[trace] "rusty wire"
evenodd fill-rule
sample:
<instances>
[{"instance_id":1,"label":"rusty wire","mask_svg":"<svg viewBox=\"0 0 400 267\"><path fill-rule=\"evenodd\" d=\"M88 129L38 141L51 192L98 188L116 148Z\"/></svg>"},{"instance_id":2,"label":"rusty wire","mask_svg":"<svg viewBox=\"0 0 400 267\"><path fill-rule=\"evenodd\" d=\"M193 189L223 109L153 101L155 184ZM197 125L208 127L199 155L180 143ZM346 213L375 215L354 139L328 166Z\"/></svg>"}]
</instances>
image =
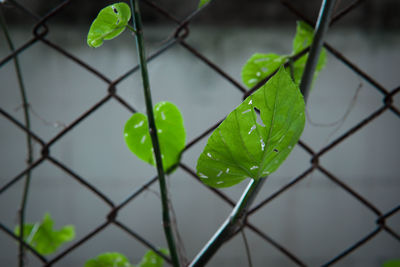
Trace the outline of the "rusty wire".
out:
<instances>
[{"instance_id":1,"label":"rusty wire","mask_svg":"<svg viewBox=\"0 0 400 267\"><path fill-rule=\"evenodd\" d=\"M27 174L45 162L49 162L66 173L99 198L110 208L109 212L104 221L84 237L76 241L66 249L50 259L41 255L27 243L22 243L45 266L49 266L61 260L72 251L78 248L87 241L111 225L118 227L148 248L153 250L171 264L170 258L157 250L156 246L118 220L118 212L144 192L149 187L157 181L157 177L153 177L128 196L120 203L114 203L103 193L85 179L51 155L51 147L69 133L73 128L82 123L107 102L114 99L131 112L136 112L135 108L122 98L117 91L117 85L122 81L139 70L139 66L135 66L114 80L108 78L94 67L89 65L60 46L46 38L50 30L46 22L56 16L74 0L66 0L43 16L36 15L15 0L11 0L7 2L37 22L32 29L33 37L0 60L0 68L17 56L38 43L41 43L63 55L66 59L74 62L78 66L86 70L108 85L108 92L102 99L70 123L49 141L45 142L40 136L29 130L13 116L0 107L0 114L21 130L32 137L41 147L41 155L32 164L10 179L0 188L0 195L11 188ZM400 118L400 111L393 103L393 97L400 92L400 87L390 90L386 88L326 42L325 47L329 53L382 94L382 105L377 109L340 136L318 151L314 151L305 142L300 141L298 145L311 156L311 162L309 168L256 205L248 212L247 217L252 215L289 190L296 184L305 179L308 175L317 170L373 213L376 219L376 227L369 232L362 238L347 248L343 248L342 252L330 259L326 259L325 267L339 261L384 231L398 241L400 241L400 234L386 224L388 218L400 212L400 205L387 211L382 211L320 163L319 159L352 135L386 112L392 112ZM147 5L166 19L176 24L175 30L157 51L148 57L148 61L154 60L173 46L181 46L220 75L221 79L225 79L229 82L246 97L257 89L270 78L270 76L250 90L246 89L236 80L185 40L190 34L190 22L204 10L197 10L181 20L157 4L149 0L141 0ZM244 226L281 252L283 257L288 257L296 266L307 266L306 262L268 235L246 220ZM222 119L204 131L186 145L184 152L204 138L218 126ZM340 19L357 7L363 1L355 1L339 12L333 19L332 23ZM236 203L221 191L217 189L206 187L233 208ZM283 4L298 17L312 25L313 23L289 3L285 1ZM181 162L178 167L198 181L202 185L194 170ZM6 226L0 223L0 229L6 234L20 242L19 238ZM298 54L293 56L292 60L296 60L309 50L306 49Z\"/></svg>"}]
</instances>

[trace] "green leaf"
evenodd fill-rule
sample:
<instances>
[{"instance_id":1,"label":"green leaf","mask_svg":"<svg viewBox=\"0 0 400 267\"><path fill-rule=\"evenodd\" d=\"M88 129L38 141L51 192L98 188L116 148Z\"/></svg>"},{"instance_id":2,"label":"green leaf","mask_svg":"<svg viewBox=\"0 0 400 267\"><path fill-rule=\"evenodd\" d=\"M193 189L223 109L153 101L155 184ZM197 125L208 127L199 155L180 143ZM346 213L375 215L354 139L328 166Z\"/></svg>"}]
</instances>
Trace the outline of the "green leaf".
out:
<instances>
[{"instance_id":1,"label":"green leaf","mask_svg":"<svg viewBox=\"0 0 400 267\"><path fill-rule=\"evenodd\" d=\"M23 230L24 235L23 238L25 242L32 245L32 240L36 233L39 228L40 224L38 223L34 224L24 224L23 229L24 227L24 232ZM21 226L17 225L14 231L17 236L20 236L20 227Z\"/></svg>"},{"instance_id":2,"label":"green leaf","mask_svg":"<svg viewBox=\"0 0 400 267\"><path fill-rule=\"evenodd\" d=\"M383 267L400 267L400 259L392 259L394 260L389 260L385 262L382 266Z\"/></svg>"},{"instance_id":3,"label":"green leaf","mask_svg":"<svg viewBox=\"0 0 400 267\"><path fill-rule=\"evenodd\" d=\"M129 263L129 261L123 254L115 252L107 252L109 253L104 253L99 255L95 258L89 260L85 263L84 267L132 267L134 266Z\"/></svg>"},{"instance_id":4,"label":"green leaf","mask_svg":"<svg viewBox=\"0 0 400 267\"><path fill-rule=\"evenodd\" d=\"M209 3L211 0L200 0L198 6L198 8L200 8L205 5Z\"/></svg>"},{"instance_id":5,"label":"green leaf","mask_svg":"<svg viewBox=\"0 0 400 267\"><path fill-rule=\"evenodd\" d=\"M164 262L163 258L157 254L153 251L149 250L144 256L142 260L137 267L162 267ZM163 253L163 254L168 255L168 250L164 249L159 250Z\"/></svg>"},{"instance_id":6,"label":"green leaf","mask_svg":"<svg viewBox=\"0 0 400 267\"><path fill-rule=\"evenodd\" d=\"M275 54L267 54L255 53L251 57L242 68L242 72L241 74L243 83L249 88L253 87L269 75L278 69L286 60L288 56L283 56Z\"/></svg>"},{"instance_id":7,"label":"green leaf","mask_svg":"<svg viewBox=\"0 0 400 267\"><path fill-rule=\"evenodd\" d=\"M131 13L130 8L126 3L122 2L110 5L102 9L98 14L96 18L93 22L90 28L87 38L87 44L91 47L98 47L102 45L104 40L110 40L116 37L124 31L127 26L129 21L131 17Z\"/></svg>"},{"instance_id":8,"label":"green leaf","mask_svg":"<svg viewBox=\"0 0 400 267\"><path fill-rule=\"evenodd\" d=\"M74 226L70 225L65 226L58 230L53 230L54 222L51 217L50 214L46 213L41 223L31 224L24 224L24 240L36 249L40 254L47 255L54 253L60 246L66 242L73 240L75 236ZM19 236L20 234L20 227L16 225L15 230L16 235Z\"/></svg>"},{"instance_id":9,"label":"green leaf","mask_svg":"<svg viewBox=\"0 0 400 267\"><path fill-rule=\"evenodd\" d=\"M280 68L278 72L262 87L249 97L227 116L227 117L211 135L206 146L200 156L197 163L197 174L204 183L213 187L226 187L234 185L248 178L259 179L268 175L277 170L296 144L303 130L305 122L305 106L303 98L298 88L284 69ZM255 109L260 110L260 116L256 113Z\"/></svg>"},{"instance_id":10,"label":"green leaf","mask_svg":"<svg viewBox=\"0 0 400 267\"><path fill-rule=\"evenodd\" d=\"M293 41L293 52L294 54L298 53L310 45L311 45L313 39L314 31L314 30L310 25L303 21L297 21L297 28L295 37Z\"/></svg>"},{"instance_id":11,"label":"green leaf","mask_svg":"<svg viewBox=\"0 0 400 267\"><path fill-rule=\"evenodd\" d=\"M307 47L311 45L313 40L314 34L314 29L308 24L302 21L297 21L297 30L296 35L293 42L293 54L297 54ZM307 53L293 63L293 71L294 81L299 85L301 81L302 76L308 57L308 53ZM314 81L321 70L322 70L326 63L326 50L322 48L314 74Z\"/></svg>"},{"instance_id":12,"label":"green leaf","mask_svg":"<svg viewBox=\"0 0 400 267\"><path fill-rule=\"evenodd\" d=\"M182 116L178 108L173 104L169 102L160 102L154 106L154 114L158 137L162 156L164 171L169 172L173 171L170 168L174 166L179 162L181 153L185 145L185 138L186 136ZM125 140L128 147L134 154L144 161L149 163L155 166L155 161L152 143L149 131L147 116L141 113L136 113L125 123L124 134Z\"/></svg>"}]
</instances>

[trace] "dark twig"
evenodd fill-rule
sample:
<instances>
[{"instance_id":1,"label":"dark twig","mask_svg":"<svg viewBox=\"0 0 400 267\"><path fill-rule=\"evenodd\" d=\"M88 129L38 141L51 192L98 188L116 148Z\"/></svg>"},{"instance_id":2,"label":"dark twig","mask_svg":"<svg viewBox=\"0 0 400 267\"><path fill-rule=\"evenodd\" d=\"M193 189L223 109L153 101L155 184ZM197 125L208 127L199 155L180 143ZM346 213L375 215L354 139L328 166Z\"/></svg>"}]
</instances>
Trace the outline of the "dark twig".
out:
<instances>
[{"instance_id":1,"label":"dark twig","mask_svg":"<svg viewBox=\"0 0 400 267\"><path fill-rule=\"evenodd\" d=\"M24 234L25 214L27 203L31 178L31 170L27 171L24 185L23 194L20 206L19 213L19 266L22 267L24 266L25 251L24 242ZM24 121L26 129L29 131L31 130L30 123L29 109L29 105L23 80L22 73L17 55L13 59L15 69L17 76L18 83L22 101L22 105L24 114ZM0 5L0 22L1 26L6 38L9 48L11 52L15 52L15 48L12 40L8 30L3 11L3 7L4 6ZM31 166L33 162L33 149L32 138L28 131L26 134L27 152L27 165Z\"/></svg>"},{"instance_id":2,"label":"dark twig","mask_svg":"<svg viewBox=\"0 0 400 267\"><path fill-rule=\"evenodd\" d=\"M245 233L245 229L241 229L241 231L240 231L242 236L245 248L247 260L248 260L248 267L252 267L253 266L252 262L251 253L248 241Z\"/></svg>"}]
</instances>

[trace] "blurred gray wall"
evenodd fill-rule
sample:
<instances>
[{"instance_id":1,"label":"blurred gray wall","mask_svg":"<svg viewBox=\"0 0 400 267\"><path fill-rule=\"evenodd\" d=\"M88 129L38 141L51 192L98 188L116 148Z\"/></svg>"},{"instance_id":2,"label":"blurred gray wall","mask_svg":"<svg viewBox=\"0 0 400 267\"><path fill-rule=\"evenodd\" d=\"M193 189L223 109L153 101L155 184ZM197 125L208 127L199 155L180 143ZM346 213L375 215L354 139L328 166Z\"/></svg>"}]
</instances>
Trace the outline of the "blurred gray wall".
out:
<instances>
[{"instance_id":1,"label":"blurred gray wall","mask_svg":"<svg viewBox=\"0 0 400 267\"><path fill-rule=\"evenodd\" d=\"M374 230L376 215L321 173L316 171L251 217L250 221L311 266L321 265ZM155 170L132 155L125 146L122 134L124 123L132 114L112 99L50 148L50 154L96 186L116 203L120 203L123 199L156 174ZM32 130L47 141L107 94L107 85L92 74L43 44L38 43L21 54L20 58L32 114ZM399 157L399 117L387 110L383 115L342 143L320 159L322 165L385 213L400 203ZM241 100L240 92L183 48L176 46L149 64L154 103L163 100L174 102L183 113L188 142L229 113ZM308 121L302 139L317 151L358 123L382 105L383 96L333 57L329 55L327 65L316 82L308 103ZM67 174L47 161L34 170L27 210L27 221L32 222L40 221L46 211L51 213L58 227L67 224L75 224L78 240L104 222L109 209L104 203ZM237 26L193 26L188 42L239 81L241 67L253 53L290 53L295 27L294 21L291 26L265 28ZM190 259L207 241L230 212L230 207L183 171L179 170L169 177L171 195L181 234ZM337 27L329 32L328 41L390 90L399 86L400 38L398 32L374 31L365 32L355 27ZM90 49L84 44L88 26L71 27L52 25L49 39L98 69L111 79L118 77L137 63L133 40L127 33L117 40L106 42L100 49ZM162 232L158 186L156 184L119 213L118 219L158 246L167 247ZM87 259L107 251L117 251L125 254L134 262L138 262L147 249L116 227L110 226L54 266L82 266ZM0 187L25 168L26 150L24 133L0 115ZM378 237L344 259L337 266L380 266L383 261L400 256L400 243L387 234L381 233ZM255 203L260 201L273 193L309 167L310 156L297 146L288 159L275 174L270 176ZM0 68L0 106L23 122L20 97L12 62ZM246 231L249 240L254 266L295 266L287 257L250 231ZM17 216L23 185L21 181L0 196L0 221L12 229L17 223ZM208 266L247 266L242 238L239 234L216 255ZM140 111L144 112L140 75L135 74L118 85L117 93ZM0 266L16 266L17 243L0 231ZM149 54L157 49L164 38L170 35L172 27L167 26L147 26L145 33ZM185 153L182 160L194 169L196 161L207 140L203 140ZM12 26L11 31L17 46L30 38L30 29ZM234 199L238 198L245 187L246 182L223 191ZM398 214L387 221L390 226L399 232L400 218ZM0 38L0 58L8 54L5 41ZM341 119L350 106L351 110L343 122L329 127L325 125ZM29 266L41 266L34 257L29 257ZM35 145L36 158L40 153L40 145ZM399 96L395 97L395 104L399 109ZM352 100L361 85L358 95Z\"/></svg>"},{"instance_id":2,"label":"blurred gray wall","mask_svg":"<svg viewBox=\"0 0 400 267\"><path fill-rule=\"evenodd\" d=\"M206 25L224 24L225 25L250 25L262 27L266 25L280 25L284 24L290 26L295 16L282 6L281 1L277 0L256 0L244 1L238 0L222 1L212 0L208 10L196 18L196 22ZM400 25L400 18L397 13L400 8L400 2L397 0L368 0L360 2L357 8L352 11L350 15L341 20L339 24L343 26L355 25L365 28L399 29ZM95 18L99 10L105 6L117 2L109 0L97 0L95 1L71 1L71 5L65 9L52 20L62 23L72 24L89 23ZM153 10L147 2L153 2L172 14L179 19L183 19L188 13L196 9L199 1L166 0L150 1L144 1L140 8L143 14L143 18L146 23L161 25L167 21ZM285 0L299 10L311 19L315 20L318 14L321 2L320 0ZM40 15L47 14L54 6L64 1L58 0L52 1L50 5L48 0L20 0L17 2ZM8 11L8 20L13 23L20 24L30 20L27 16L20 17L21 13L16 9ZM338 2L336 9L337 12L352 3L358 1L344 0Z\"/></svg>"}]
</instances>

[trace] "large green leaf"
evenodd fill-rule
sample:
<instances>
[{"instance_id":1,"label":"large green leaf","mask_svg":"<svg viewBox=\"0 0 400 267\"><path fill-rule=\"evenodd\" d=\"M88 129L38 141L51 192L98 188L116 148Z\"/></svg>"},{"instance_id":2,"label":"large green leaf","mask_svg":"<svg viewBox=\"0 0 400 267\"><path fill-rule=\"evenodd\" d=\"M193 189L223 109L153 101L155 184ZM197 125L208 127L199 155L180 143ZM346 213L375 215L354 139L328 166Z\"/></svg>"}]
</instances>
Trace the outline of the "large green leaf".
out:
<instances>
[{"instance_id":1,"label":"large green leaf","mask_svg":"<svg viewBox=\"0 0 400 267\"><path fill-rule=\"evenodd\" d=\"M163 258L154 252L154 251L151 250L147 252L142 259L142 261L136 266L139 267L162 267L164 262ZM164 249L159 250L163 253L163 254L168 255L168 250Z\"/></svg>"},{"instance_id":2,"label":"large green leaf","mask_svg":"<svg viewBox=\"0 0 400 267\"><path fill-rule=\"evenodd\" d=\"M280 68L278 72L262 87L249 97L227 116L227 117L211 135L206 146L200 156L197 163L197 174L205 184L214 187L226 187L234 185L247 178L258 179L266 176L277 170L296 144L303 130L305 122L305 106L303 98L298 88L284 69ZM261 122L258 118L256 109L260 111Z\"/></svg>"},{"instance_id":3,"label":"large green leaf","mask_svg":"<svg viewBox=\"0 0 400 267\"><path fill-rule=\"evenodd\" d=\"M66 242L73 240L75 236L74 226L70 225L65 226L58 230L53 230L54 222L51 217L50 214L46 213L41 223L31 224L24 224L24 240L32 246L41 254L46 255L54 253L60 246ZM19 236L20 234L20 227L16 225L15 230L16 235Z\"/></svg>"},{"instance_id":4,"label":"large green leaf","mask_svg":"<svg viewBox=\"0 0 400 267\"><path fill-rule=\"evenodd\" d=\"M297 26L297 30L296 35L293 42L293 54L297 54L307 47L311 45L313 40L314 34L314 29L308 24L302 21L298 21ZM308 53L303 56L293 63L293 77L296 83L300 84L302 76L308 57ZM321 70L322 70L326 63L326 50L322 48L314 74L314 81Z\"/></svg>"},{"instance_id":5,"label":"large green leaf","mask_svg":"<svg viewBox=\"0 0 400 267\"><path fill-rule=\"evenodd\" d=\"M179 162L181 153L185 145L185 138L186 136L182 116L178 108L173 104L169 102L161 102L155 105L154 110L155 123L157 128L157 132L162 156L164 170L170 172L172 167L176 165ZM128 147L133 153L141 159L155 166L155 161L152 143L149 131L147 116L141 113L136 113L125 123L124 134L125 140Z\"/></svg>"},{"instance_id":6,"label":"large green leaf","mask_svg":"<svg viewBox=\"0 0 400 267\"><path fill-rule=\"evenodd\" d=\"M95 258L89 260L85 263L84 267L132 267L134 266L129 263L129 261L123 254L115 252L108 252L99 255Z\"/></svg>"},{"instance_id":7,"label":"large green leaf","mask_svg":"<svg viewBox=\"0 0 400 267\"><path fill-rule=\"evenodd\" d=\"M98 47L102 45L104 40L108 40L112 39L116 37L124 31L131 17L131 13L130 8L126 3L123 2L110 5L102 9L98 14L96 18L93 22L90 28L87 38L87 44L92 47Z\"/></svg>"},{"instance_id":8,"label":"large green leaf","mask_svg":"<svg viewBox=\"0 0 400 267\"><path fill-rule=\"evenodd\" d=\"M249 88L253 87L269 75L278 69L286 60L287 56L283 55L283 56L275 54L265 54L257 53L253 54L243 67L241 74L243 83Z\"/></svg>"}]
</instances>

